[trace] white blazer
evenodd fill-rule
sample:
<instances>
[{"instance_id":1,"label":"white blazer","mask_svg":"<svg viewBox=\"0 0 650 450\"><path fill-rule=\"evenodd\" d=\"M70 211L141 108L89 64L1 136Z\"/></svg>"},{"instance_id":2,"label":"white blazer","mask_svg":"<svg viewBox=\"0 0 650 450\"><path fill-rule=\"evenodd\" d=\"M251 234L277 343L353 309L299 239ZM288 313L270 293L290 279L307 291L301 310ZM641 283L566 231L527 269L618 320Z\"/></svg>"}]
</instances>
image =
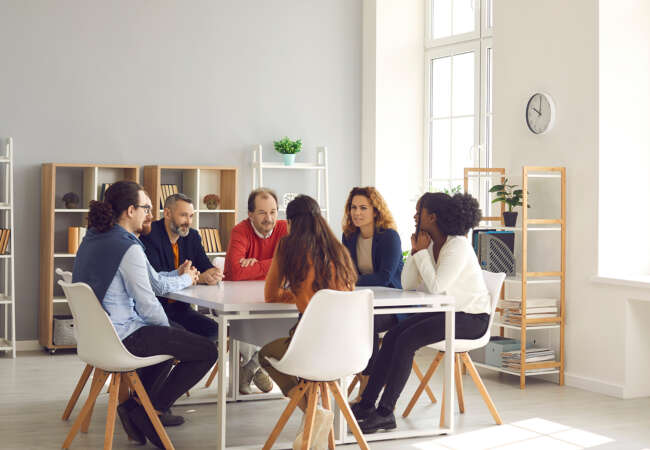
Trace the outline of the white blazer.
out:
<instances>
[{"instance_id":1,"label":"white blazer","mask_svg":"<svg viewBox=\"0 0 650 450\"><path fill-rule=\"evenodd\" d=\"M456 301L456 310L472 314L490 313L490 298L477 257L471 245L465 236L448 236L440 251L439 260L435 261L433 253L433 241L425 251L420 251L408 257L402 272L401 281L404 290L424 290L431 293L445 293L454 297Z\"/></svg>"}]
</instances>

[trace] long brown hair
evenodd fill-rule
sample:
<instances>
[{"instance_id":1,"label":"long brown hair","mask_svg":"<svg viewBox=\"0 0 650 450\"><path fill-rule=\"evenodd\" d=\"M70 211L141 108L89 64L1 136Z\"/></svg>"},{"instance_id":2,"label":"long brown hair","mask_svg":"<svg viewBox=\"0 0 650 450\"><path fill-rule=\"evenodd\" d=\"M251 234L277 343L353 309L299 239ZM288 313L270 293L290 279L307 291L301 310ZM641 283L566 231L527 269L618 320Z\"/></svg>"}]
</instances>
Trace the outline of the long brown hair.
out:
<instances>
[{"instance_id":1,"label":"long brown hair","mask_svg":"<svg viewBox=\"0 0 650 450\"><path fill-rule=\"evenodd\" d=\"M384 199L376 188L370 186L366 187L354 187L350 192L345 205L344 217L342 222L343 232L347 238L356 232L358 228L353 224L350 213L352 201L354 197L359 195L364 196L368 199L374 210L374 222L375 228L390 229L397 231L397 227L392 215Z\"/></svg>"},{"instance_id":2,"label":"long brown hair","mask_svg":"<svg viewBox=\"0 0 650 450\"><path fill-rule=\"evenodd\" d=\"M348 252L335 236L321 214L319 204L312 198L305 195L298 195L287 207L287 218L290 224L290 233L280 240L276 256L280 270L280 279L289 284L290 288L295 289L305 281L309 267L308 261L313 265L315 276L312 286L313 291L344 285L352 290L357 280L357 272Z\"/></svg>"}]
</instances>

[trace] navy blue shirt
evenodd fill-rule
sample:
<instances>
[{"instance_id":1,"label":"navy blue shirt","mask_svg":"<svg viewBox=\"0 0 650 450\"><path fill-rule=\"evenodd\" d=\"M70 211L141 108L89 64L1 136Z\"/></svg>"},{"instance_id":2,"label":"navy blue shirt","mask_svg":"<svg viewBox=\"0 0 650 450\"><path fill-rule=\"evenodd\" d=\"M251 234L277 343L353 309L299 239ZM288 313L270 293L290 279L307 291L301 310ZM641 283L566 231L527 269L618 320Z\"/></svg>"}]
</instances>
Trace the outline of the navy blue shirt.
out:
<instances>
[{"instance_id":1,"label":"navy blue shirt","mask_svg":"<svg viewBox=\"0 0 650 450\"><path fill-rule=\"evenodd\" d=\"M401 274L403 266L401 242L399 235L395 230L376 228L373 236L372 243L372 255L373 273L363 275L359 274L356 286L381 286L401 289ZM342 240L343 244L347 248L358 271L357 254L357 242L360 232L358 230L347 238L344 233Z\"/></svg>"}]
</instances>

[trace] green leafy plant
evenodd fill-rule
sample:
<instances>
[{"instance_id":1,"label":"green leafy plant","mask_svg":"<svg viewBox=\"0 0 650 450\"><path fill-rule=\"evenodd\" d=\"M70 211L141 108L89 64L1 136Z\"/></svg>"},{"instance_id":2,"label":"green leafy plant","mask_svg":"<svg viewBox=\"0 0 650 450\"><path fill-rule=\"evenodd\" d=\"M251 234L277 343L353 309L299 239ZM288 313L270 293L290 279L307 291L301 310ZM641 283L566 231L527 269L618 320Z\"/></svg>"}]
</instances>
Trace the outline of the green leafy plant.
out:
<instances>
[{"instance_id":1,"label":"green leafy plant","mask_svg":"<svg viewBox=\"0 0 650 450\"><path fill-rule=\"evenodd\" d=\"M513 208L523 205L522 199L523 197L523 189L516 189L518 185L509 185L507 177L504 180L504 184L494 185L489 192L496 193L496 198L492 199L492 203L502 202L508 205L508 211L512 212ZM526 206L530 209L530 203Z\"/></svg>"},{"instance_id":2,"label":"green leafy plant","mask_svg":"<svg viewBox=\"0 0 650 450\"><path fill-rule=\"evenodd\" d=\"M302 145L301 138L293 141L286 136L278 141L273 141L274 147L277 152L281 154L295 154L301 151Z\"/></svg>"},{"instance_id":3,"label":"green leafy plant","mask_svg":"<svg viewBox=\"0 0 650 450\"><path fill-rule=\"evenodd\" d=\"M444 188L438 191L446 194L453 197L455 194L462 193L463 189L461 185L456 185L458 186L452 187L450 184L448 188Z\"/></svg>"},{"instance_id":4,"label":"green leafy plant","mask_svg":"<svg viewBox=\"0 0 650 450\"><path fill-rule=\"evenodd\" d=\"M403 262L406 262L407 257L409 256L410 252L411 251L407 250L402 252L402 258Z\"/></svg>"}]
</instances>

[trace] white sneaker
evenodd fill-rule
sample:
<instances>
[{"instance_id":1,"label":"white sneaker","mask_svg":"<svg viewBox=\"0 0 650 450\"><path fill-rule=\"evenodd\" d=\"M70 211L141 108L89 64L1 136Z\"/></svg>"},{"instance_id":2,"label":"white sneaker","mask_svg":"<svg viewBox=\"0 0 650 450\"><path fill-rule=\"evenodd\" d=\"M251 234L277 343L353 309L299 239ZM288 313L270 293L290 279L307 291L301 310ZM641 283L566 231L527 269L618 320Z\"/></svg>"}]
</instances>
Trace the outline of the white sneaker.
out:
<instances>
[{"instance_id":1,"label":"white sneaker","mask_svg":"<svg viewBox=\"0 0 650 450\"><path fill-rule=\"evenodd\" d=\"M329 431L333 423L334 415L332 411L326 410L320 407L317 407L313 425L312 436L310 446L310 450L326 450L328 447L328 439ZM300 430L293 444L293 450L298 450L302 449L304 425L304 415L300 428Z\"/></svg>"}]
</instances>

